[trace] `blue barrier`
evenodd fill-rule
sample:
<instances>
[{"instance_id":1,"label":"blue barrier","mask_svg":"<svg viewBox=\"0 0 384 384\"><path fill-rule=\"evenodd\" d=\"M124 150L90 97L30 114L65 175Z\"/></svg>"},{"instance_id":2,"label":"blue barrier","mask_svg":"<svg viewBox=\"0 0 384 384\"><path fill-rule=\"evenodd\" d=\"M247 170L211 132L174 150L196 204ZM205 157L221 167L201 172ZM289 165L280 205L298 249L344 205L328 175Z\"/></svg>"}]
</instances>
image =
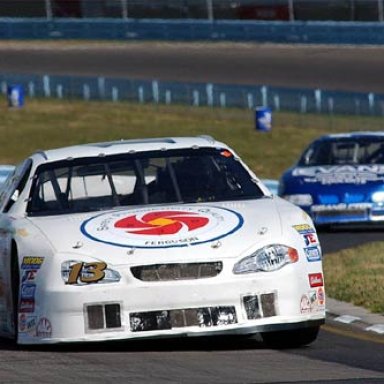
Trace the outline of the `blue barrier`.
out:
<instances>
[{"instance_id":1,"label":"blue barrier","mask_svg":"<svg viewBox=\"0 0 384 384\"><path fill-rule=\"evenodd\" d=\"M40 19L0 18L0 39L68 39L141 40L196 41L200 40L219 41L235 41L289 43L334 44L384 44L384 24L377 22L286 22L242 21L223 20L215 21L193 19L181 20L137 19L56 19L52 20Z\"/></svg>"},{"instance_id":2,"label":"blue barrier","mask_svg":"<svg viewBox=\"0 0 384 384\"><path fill-rule=\"evenodd\" d=\"M156 103L169 104L174 103L201 106L235 107L253 109L257 106L267 106L276 111L282 110L303 113L316 113L384 116L384 94L331 91L316 89L269 87L261 85L244 85L193 83L163 82L152 80L141 80L95 77L22 75L0 74L0 84L2 92L6 95L8 84L20 84L28 97L51 97L63 99L105 100L114 101L132 101L142 103Z\"/></svg>"}]
</instances>

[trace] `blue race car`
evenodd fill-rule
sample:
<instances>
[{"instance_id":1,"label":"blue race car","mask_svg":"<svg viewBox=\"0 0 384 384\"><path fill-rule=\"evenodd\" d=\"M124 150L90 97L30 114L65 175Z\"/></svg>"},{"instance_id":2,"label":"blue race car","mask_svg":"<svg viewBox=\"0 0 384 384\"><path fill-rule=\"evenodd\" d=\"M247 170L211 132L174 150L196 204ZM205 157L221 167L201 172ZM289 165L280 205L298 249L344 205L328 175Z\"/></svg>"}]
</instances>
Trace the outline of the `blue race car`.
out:
<instances>
[{"instance_id":1,"label":"blue race car","mask_svg":"<svg viewBox=\"0 0 384 384\"><path fill-rule=\"evenodd\" d=\"M322 136L309 145L295 165L283 173L279 185L279 195L291 202L299 206L311 216L316 226L324 226L334 224L351 224L384 223L384 132L353 132L346 134L334 134Z\"/></svg>"}]
</instances>

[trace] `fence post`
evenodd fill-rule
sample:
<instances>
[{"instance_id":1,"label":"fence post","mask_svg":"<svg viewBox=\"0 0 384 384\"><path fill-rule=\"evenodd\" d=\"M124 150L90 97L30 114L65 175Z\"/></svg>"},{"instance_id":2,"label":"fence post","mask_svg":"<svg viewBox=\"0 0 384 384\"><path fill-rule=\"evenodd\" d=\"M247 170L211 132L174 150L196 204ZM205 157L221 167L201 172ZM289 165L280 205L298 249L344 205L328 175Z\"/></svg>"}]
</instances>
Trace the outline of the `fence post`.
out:
<instances>
[{"instance_id":1,"label":"fence post","mask_svg":"<svg viewBox=\"0 0 384 384\"><path fill-rule=\"evenodd\" d=\"M143 104L144 102L144 90L143 86L139 86L138 89L138 98L140 103Z\"/></svg>"},{"instance_id":2,"label":"fence post","mask_svg":"<svg viewBox=\"0 0 384 384\"><path fill-rule=\"evenodd\" d=\"M157 81L155 80L153 81L152 82L152 87L153 101L158 104L159 102L159 85Z\"/></svg>"},{"instance_id":3,"label":"fence post","mask_svg":"<svg viewBox=\"0 0 384 384\"><path fill-rule=\"evenodd\" d=\"M35 86L34 82L30 81L28 84L28 93L30 98L36 97L35 96Z\"/></svg>"},{"instance_id":4,"label":"fence post","mask_svg":"<svg viewBox=\"0 0 384 384\"><path fill-rule=\"evenodd\" d=\"M112 87L112 101L115 102L119 101L119 91L117 87Z\"/></svg>"},{"instance_id":5,"label":"fence post","mask_svg":"<svg viewBox=\"0 0 384 384\"><path fill-rule=\"evenodd\" d=\"M227 107L226 106L226 94L223 92L221 92L220 95L220 106L223 108Z\"/></svg>"},{"instance_id":6,"label":"fence post","mask_svg":"<svg viewBox=\"0 0 384 384\"><path fill-rule=\"evenodd\" d=\"M300 105L300 110L301 114L303 114L307 112L307 97L304 95L301 96Z\"/></svg>"},{"instance_id":7,"label":"fence post","mask_svg":"<svg viewBox=\"0 0 384 384\"><path fill-rule=\"evenodd\" d=\"M275 94L277 95L274 95L274 106L276 111L280 111L280 99L279 95Z\"/></svg>"},{"instance_id":8,"label":"fence post","mask_svg":"<svg viewBox=\"0 0 384 384\"><path fill-rule=\"evenodd\" d=\"M89 85L85 84L83 86L83 96L84 100L89 101L90 99L90 89Z\"/></svg>"},{"instance_id":9,"label":"fence post","mask_svg":"<svg viewBox=\"0 0 384 384\"><path fill-rule=\"evenodd\" d=\"M289 18L290 21L295 21L294 8L294 6L293 1L295 0L288 0L288 4Z\"/></svg>"},{"instance_id":10,"label":"fence post","mask_svg":"<svg viewBox=\"0 0 384 384\"><path fill-rule=\"evenodd\" d=\"M193 90L192 97L193 97L192 104L194 106L199 106L199 91L197 90Z\"/></svg>"},{"instance_id":11,"label":"fence post","mask_svg":"<svg viewBox=\"0 0 384 384\"><path fill-rule=\"evenodd\" d=\"M210 84L210 83L206 85L207 99L207 105L209 106L213 106L213 84Z\"/></svg>"},{"instance_id":12,"label":"fence post","mask_svg":"<svg viewBox=\"0 0 384 384\"><path fill-rule=\"evenodd\" d=\"M47 20L52 20L53 16L51 0L45 0L45 6L46 16Z\"/></svg>"},{"instance_id":13,"label":"fence post","mask_svg":"<svg viewBox=\"0 0 384 384\"><path fill-rule=\"evenodd\" d=\"M213 21L214 20L213 5L213 0L206 0L207 7L207 11L208 19L209 21Z\"/></svg>"},{"instance_id":14,"label":"fence post","mask_svg":"<svg viewBox=\"0 0 384 384\"><path fill-rule=\"evenodd\" d=\"M59 99L63 99L63 86L60 84L58 84L56 88L57 98Z\"/></svg>"},{"instance_id":15,"label":"fence post","mask_svg":"<svg viewBox=\"0 0 384 384\"><path fill-rule=\"evenodd\" d=\"M43 78L43 84L44 96L46 97L50 97L51 95L50 83L50 79L48 75L44 75Z\"/></svg>"},{"instance_id":16,"label":"fence post","mask_svg":"<svg viewBox=\"0 0 384 384\"><path fill-rule=\"evenodd\" d=\"M384 11L383 4L383 0L378 0L378 18L379 22L383 22L384 21L384 17L383 13L384 15L383 9Z\"/></svg>"},{"instance_id":17,"label":"fence post","mask_svg":"<svg viewBox=\"0 0 384 384\"><path fill-rule=\"evenodd\" d=\"M371 114L375 113L374 112L375 101L375 97L374 93L369 93L368 96L369 109Z\"/></svg>"},{"instance_id":18,"label":"fence post","mask_svg":"<svg viewBox=\"0 0 384 384\"><path fill-rule=\"evenodd\" d=\"M103 77L98 77L98 87L99 97L101 100L105 99L105 78Z\"/></svg>"},{"instance_id":19,"label":"fence post","mask_svg":"<svg viewBox=\"0 0 384 384\"><path fill-rule=\"evenodd\" d=\"M248 109L253 109L254 107L254 99L253 94L249 93L248 93L247 97Z\"/></svg>"},{"instance_id":20,"label":"fence post","mask_svg":"<svg viewBox=\"0 0 384 384\"><path fill-rule=\"evenodd\" d=\"M316 111L320 113L321 111L322 94L320 89L316 89L315 92L315 97Z\"/></svg>"},{"instance_id":21,"label":"fence post","mask_svg":"<svg viewBox=\"0 0 384 384\"><path fill-rule=\"evenodd\" d=\"M165 101L166 105L170 105L172 101L172 97L171 92L170 90L166 90L165 93Z\"/></svg>"},{"instance_id":22,"label":"fence post","mask_svg":"<svg viewBox=\"0 0 384 384\"><path fill-rule=\"evenodd\" d=\"M266 107L268 103L268 96L267 98L268 94L267 95L268 91L266 86L262 86L260 92L261 90L262 102L262 106Z\"/></svg>"},{"instance_id":23,"label":"fence post","mask_svg":"<svg viewBox=\"0 0 384 384\"><path fill-rule=\"evenodd\" d=\"M121 0L122 13L122 17L123 19L127 19L128 17L128 9L127 0Z\"/></svg>"}]
</instances>

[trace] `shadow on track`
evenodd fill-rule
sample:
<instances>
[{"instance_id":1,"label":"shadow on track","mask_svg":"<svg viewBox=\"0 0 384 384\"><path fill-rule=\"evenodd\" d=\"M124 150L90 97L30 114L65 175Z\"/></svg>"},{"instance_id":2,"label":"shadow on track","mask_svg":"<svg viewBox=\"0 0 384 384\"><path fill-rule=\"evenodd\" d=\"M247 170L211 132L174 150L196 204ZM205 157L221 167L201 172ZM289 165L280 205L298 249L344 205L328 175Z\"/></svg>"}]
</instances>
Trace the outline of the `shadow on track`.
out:
<instances>
[{"instance_id":1,"label":"shadow on track","mask_svg":"<svg viewBox=\"0 0 384 384\"><path fill-rule=\"evenodd\" d=\"M54 352L72 353L79 352L109 352L113 353L118 352L156 352L187 351L229 351L236 350L265 349L267 348L263 343L260 336L256 335L252 337L232 337L228 336L186 338L188 337L171 339L164 338L160 339L125 340L97 342L69 343L41 345L16 345L13 341L6 339L0 339L0 351L4 350L6 351L19 350L45 352L49 353Z\"/></svg>"}]
</instances>

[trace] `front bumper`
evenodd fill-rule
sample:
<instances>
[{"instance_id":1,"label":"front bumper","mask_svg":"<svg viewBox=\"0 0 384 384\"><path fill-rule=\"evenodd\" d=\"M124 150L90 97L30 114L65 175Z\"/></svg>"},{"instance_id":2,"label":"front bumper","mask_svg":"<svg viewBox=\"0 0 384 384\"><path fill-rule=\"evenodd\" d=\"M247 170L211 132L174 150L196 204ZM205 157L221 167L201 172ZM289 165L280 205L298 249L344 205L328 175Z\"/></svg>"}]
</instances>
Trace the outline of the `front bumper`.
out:
<instances>
[{"instance_id":1,"label":"front bumper","mask_svg":"<svg viewBox=\"0 0 384 384\"><path fill-rule=\"evenodd\" d=\"M342 204L332 204L314 205L309 208L304 208L310 215L316 225L339 224L358 223L377 223L384 222L384 206L370 203L348 204L340 203Z\"/></svg>"},{"instance_id":2,"label":"front bumper","mask_svg":"<svg viewBox=\"0 0 384 384\"><path fill-rule=\"evenodd\" d=\"M221 277L195 280L158 282L145 282L135 279L100 285L76 286L61 285L39 292L35 314L19 314L19 335L18 340L20 344L36 344L70 342L116 340L147 338L222 335L251 335L255 333L302 328L319 325L324 321L325 315L324 288L320 287L310 288L308 281L308 274L298 270L296 266L290 265L278 271L267 273L256 273L244 275L227 274Z\"/></svg>"}]
</instances>

